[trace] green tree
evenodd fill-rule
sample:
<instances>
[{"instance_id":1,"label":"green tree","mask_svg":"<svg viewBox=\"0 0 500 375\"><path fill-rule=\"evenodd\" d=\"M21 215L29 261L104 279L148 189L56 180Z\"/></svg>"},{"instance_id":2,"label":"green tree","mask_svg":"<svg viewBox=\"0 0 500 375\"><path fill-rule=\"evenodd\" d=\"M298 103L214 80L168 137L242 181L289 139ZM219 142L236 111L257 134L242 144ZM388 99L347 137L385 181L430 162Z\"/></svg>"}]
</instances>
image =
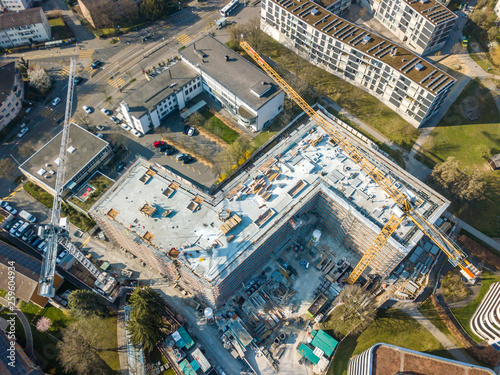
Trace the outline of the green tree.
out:
<instances>
[{"instance_id":1,"label":"green tree","mask_svg":"<svg viewBox=\"0 0 500 375\"><path fill-rule=\"evenodd\" d=\"M101 303L97 294L91 291L85 290L75 290L69 295L68 300L68 305L74 315L78 317L83 317L102 316L106 314L106 308Z\"/></svg>"},{"instance_id":2,"label":"green tree","mask_svg":"<svg viewBox=\"0 0 500 375\"><path fill-rule=\"evenodd\" d=\"M127 322L127 329L130 335L131 342L135 345L141 345L146 352L151 352L155 347L157 342L166 337L166 331L169 327L164 319L165 311L165 302L158 292L149 287L139 287L134 290L128 302L132 308L130 321Z\"/></svg>"}]
</instances>

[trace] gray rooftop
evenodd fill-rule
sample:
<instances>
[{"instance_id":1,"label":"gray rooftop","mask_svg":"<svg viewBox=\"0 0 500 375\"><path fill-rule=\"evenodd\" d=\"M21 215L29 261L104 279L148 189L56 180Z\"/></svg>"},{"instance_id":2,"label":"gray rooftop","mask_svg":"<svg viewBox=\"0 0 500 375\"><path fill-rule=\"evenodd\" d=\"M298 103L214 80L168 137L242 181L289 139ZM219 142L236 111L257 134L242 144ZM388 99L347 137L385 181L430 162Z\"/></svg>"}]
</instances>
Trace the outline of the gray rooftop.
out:
<instances>
[{"instance_id":1,"label":"gray rooftop","mask_svg":"<svg viewBox=\"0 0 500 375\"><path fill-rule=\"evenodd\" d=\"M0 30L14 28L40 23L42 22L42 16L43 12L41 7L38 7L29 9L17 11L11 11L3 13L0 13Z\"/></svg>"},{"instance_id":2,"label":"gray rooftop","mask_svg":"<svg viewBox=\"0 0 500 375\"><path fill-rule=\"evenodd\" d=\"M392 215L396 203L376 184L338 147L329 143L326 133L311 121L304 125L258 160L252 169L231 181L227 187L213 196L209 196L178 180L171 174L164 173L159 165L151 165L140 157L117 182L91 209L92 213L102 216L112 212L115 221L120 224L134 237L148 238L161 255L167 257L166 253L173 247L183 251L177 260L204 278L216 283L222 280L275 231L318 193L326 194L348 210L370 230L378 233ZM425 196L420 202L416 199L417 211L431 222L437 219L450 203L416 179L385 159L375 151L363 148L365 155L385 173L396 180L398 188L410 197ZM404 222L389 241L400 253L407 254L422 235L412 223ZM229 231L224 231L223 217L233 214L242 220ZM260 180L267 189L254 190L256 180ZM156 172L151 178L143 178L150 167ZM151 216L145 215L141 209L147 203ZM168 190L173 182L179 184L177 189ZM313 140L320 140L316 146L309 145ZM163 215L168 210L172 211L168 216ZM278 162L275 157L281 154Z\"/></svg>"},{"instance_id":3,"label":"gray rooftop","mask_svg":"<svg viewBox=\"0 0 500 375\"><path fill-rule=\"evenodd\" d=\"M134 89L132 93L126 97L123 101L129 106L129 110L131 114L138 118L142 116L145 112L150 111L160 102L173 93L181 90L184 85L200 75L188 65L181 61L176 63L160 74L141 86Z\"/></svg>"},{"instance_id":4,"label":"gray rooftop","mask_svg":"<svg viewBox=\"0 0 500 375\"><path fill-rule=\"evenodd\" d=\"M65 180L65 184L69 181L99 153L109 144L100 138L77 125L73 123L70 124L69 145L68 149L75 148L73 152L67 152L67 156ZM23 163L19 168L28 173L53 189L55 188L56 174L51 174L51 170L57 173L57 166L56 161L59 157L62 133L62 131L49 141L39 150ZM42 169L46 171L41 176Z\"/></svg>"},{"instance_id":5,"label":"gray rooftop","mask_svg":"<svg viewBox=\"0 0 500 375\"><path fill-rule=\"evenodd\" d=\"M270 79L268 75L228 47L211 36L205 36L190 44L180 51L182 58L187 60L194 66L196 66L244 101L251 108L256 110L280 92L279 87ZM258 84L264 82L272 87L265 94L260 97L252 92L252 88Z\"/></svg>"}]
</instances>

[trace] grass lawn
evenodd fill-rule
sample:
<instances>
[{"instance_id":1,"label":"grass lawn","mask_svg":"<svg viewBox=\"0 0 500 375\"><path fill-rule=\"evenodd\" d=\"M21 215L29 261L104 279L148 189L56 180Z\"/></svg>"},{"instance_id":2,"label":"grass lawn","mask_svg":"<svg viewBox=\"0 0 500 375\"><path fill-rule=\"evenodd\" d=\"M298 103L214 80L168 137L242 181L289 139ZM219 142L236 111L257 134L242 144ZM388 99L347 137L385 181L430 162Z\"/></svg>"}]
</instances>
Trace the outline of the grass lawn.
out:
<instances>
[{"instance_id":1,"label":"grass lawn","mask_svg":"<svg viewBox=\"0 0 500 375\"><path fill-rule=\"evenodd\" d=\"M414 350L428 353L448 358L452 358L443 346L422 326L417 321L400 311L393 309L379 310L377 318L363 333L356 337L348 337L339 345L332 364L329 369L328 375L346 375L348 362L351 356L361 353L377 343L385 343L395 345Z\"/></svg>"},{"instance_id":2,"label":"grass lawn","mask_svg":"<svg viewBox=\"0 0 500 375\"><path fill-rule=\"evenodd\" d=\"M117 316L112 316L104 318L105 324L105 328L108 333L109 334L105 335L106 341L102 343L104 348L110 348L108 350L100 352L99 355L108 365L112 370L116 371L120 370L119 356L117 348L118 348L117 337Z\"/></svg>"},{"instance_id":3,"label":"grass lawn","mask_svg":"<svg viewBox=\"0 0 500 375\"><path fill-rule=\"evenodd\" d=\"M470 327L469 323L474 313L492 284L500 281L500 276L493 274L488 271L483 271L481 278L481 286L480 291L478 295L473 302L466 306L462 308L452 309L454 315L468 334L473 339L478 343L483 341L473 333Z\"/></svg>"},{"instance_id":4,"label":"grass lawn","mask_svg":"<svg viewBox=\"0 0 500 375\"><path fill-rule=\"evenodd\" d=\"M90 209L90 208L99 198L114 182L104 175L100 173L96 173L87 183L91 185L97 189L83 202L79 199L75 197L71 197L70 201L75 204L79 207L87 211Z\"/></svg>"},{"instance_id":5,"label":"grass lawn","mask_svg":"<svg viewBox=\"0 0 500 375\"><path fill-rule=\"evenodd\" d=\"M48 318L52 321L52 326L49 331L50 333L59 338L60 336L60 331L73 321L76 319L61 310L49 304L46 308L43 309L33 303L29 303L21 302L19 306L27 318L33 326L36 326L36 323L40 317L44 316Z\"/></svg>"},{"instance_id":6,"label":"grass lawn","mask_svg":"<svg viewBox=\"0 0 500 375\"><path fill-rule=\"evenodd\" d=\"M476 168L484 172L487 185L484 200L471 204L453 203L451 207L454 214L491 237L500 237L500 222L497 215L500 210L500 171L491 171L482 155L486 153L494 154L500 152L500 116L490 91L475 80L470 82L436 127L423 147L422 153L416 157L430 168L452 156L458 160L463 167ZM478 107L480 118L474 122L470 120L460 111L460 106L464 104L464 100L472 107Z\"/></svg>"},{"instance_id":7,"label":"grass lawn","mask_svg":"<svg viewBox=\"0 0 500 375\"><path fill-rule=\"evenodd\" d=\"M210 112L211 111L206 110L201 113L206 120L202 126L207 130L213 134L220 138L225 142L229 144L234 143L239 136L239 133L235 131L229 127L222 121Z\"/></svg>"},{"instance_id":8,"label":"grass lawn","mask_svg":"<svg viewBox=\"0 0 500 375\"><path fill-rule=\"evenodd\" d=\"M419 306L418 309L431 323L450 339L453 343L459 347L461 346L458 342L454 337L450 331L440 317L437 311L434 307L430 298L426 302Z\"/></svg>"},{"instance_id":9,"label":"grass lawn","mask_svg":"<svg viewBox=\"0 0 500 375\"><path fill-rule=\"evenodd\" d=\"M95 222L91 218L69 206L63 202L62 206L62 210L63 216L67 216L72 224L76 226L84 231L88 231L95 226ZM48 208L52 208L53 202L53 196L33 183L29 181L24 185L24 190L30 195Z\"/></svg>"},{"instance_id":10,"label":"grass lawn","mask_svg":"<svg viewBox=\"0 0 500 375\"><path fill-rule=\"evenodd\" d=\"M51 25L53 39L56 40L60 40L69 39L73 37L73 34L70 28L66 25L61 17L57 17L59 18L50 19L48 20L50 27Z\"/></svg>"},{"instance_id":11,"label":"grass lawn","mask_svg":"<svg viewBox=\"0 0 500 375\"><path fill-rule=\"evenodd\" d=\"M321 93L331 98L348 111L379 131L393 141L409 151L419 136L420 132L373 96L324 70L306 62L298 57L292 52L267 35L263 34L265 39L262 49L263 54L269 56L281 66L295 73L299 70L298 75L313 88L317 93Z\"/></svg>"}]
</instances>

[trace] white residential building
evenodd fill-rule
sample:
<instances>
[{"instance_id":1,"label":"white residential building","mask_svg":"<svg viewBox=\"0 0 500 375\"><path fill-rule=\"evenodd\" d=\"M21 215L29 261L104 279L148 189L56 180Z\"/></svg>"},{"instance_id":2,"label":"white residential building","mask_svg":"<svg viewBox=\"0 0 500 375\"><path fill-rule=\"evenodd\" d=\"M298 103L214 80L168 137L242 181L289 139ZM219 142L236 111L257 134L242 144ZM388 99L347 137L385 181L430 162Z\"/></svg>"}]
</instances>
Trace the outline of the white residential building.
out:
<instances>
[{"instance_id":1,"label":"white residential building","mask_svg":"<svg viewBox=\"0 0 500 375\"><path fill-rule=\"evenodd\" d=\"M292 0L262 0L261 19L261 29L278 41L316 65L373 95L415 127L419 127L436 113L454 84L456 79L429 63L421 57L389 40L345 20L320 6L316 2Z\"/></svg>"},{"instance_id":2,"label":"white residential building","mask_svg":"<svg viewBox=\"0 0 500 375\"><path fill-rule=\"evenodd\" d=\"M491 285L487 293L481 303L476 310L470 322L470 325L473 332L482 339L486 341L498 350L500 350L500 281Z\"/></svg>"},{"instance_id":3,"label":"white residential building","mask_svg":"<svg viewBox=\"0 0 500 375\"><path fill-rule=\"evenodd\" d=\"M0 14L0 47L7 48L36 43L47 41L51 39L51 28L47 19L41 7L34 8L13 12L7 12Z\"/></svg>"},{"instance_id":4,"label":"white residential building","mask_svg":"<svg viewBox=\"0 0 500 375\"><path fill-rule=\"evenodd\" d=\"M257 132L262 130L283 109L284 93L279 88L266 74L220 42L208 35L191 44L181 51L181 60L159 75L135 90L119 105L126 123L144 134L159 126L163 118L175 109L180 110L186 107L188 102L204 91L225 108L239 124Z\"/></svg>"},{"instance_id":5,"label":"white residential building","mask_svg":"<svg viewBox=\"0 0 500 375\"><path fill-rule=\"evenodd\" d=\"M0 131L11 122L19 113L22 107L22 101L24 98L24 85L19 72L15 66L15 62L1 63L0 66Z\"/></svg>"},{"instance_id":6,"label":"white residential building","mask_svg":"<svg viewBox=\"0 0 500 375\"><path fill-rule=\"evenodd\" d=\"M33 3L33 0L0 0L0 9L1 7L3 11L15 11L24 10L32 7Z\"/></svg>"},{"instance_id":7,"label":"white residential building","mask_svg":"<svg viewBox=\"0 0 500 375\"><path fill-rule=\"evenodd\" d=\"M414 51L419 54L424 55L438 50L444 46L458 16L436 0L360 0L359 4L366 9L370 13L398 38Z\"/></svg>"}]
</instances>

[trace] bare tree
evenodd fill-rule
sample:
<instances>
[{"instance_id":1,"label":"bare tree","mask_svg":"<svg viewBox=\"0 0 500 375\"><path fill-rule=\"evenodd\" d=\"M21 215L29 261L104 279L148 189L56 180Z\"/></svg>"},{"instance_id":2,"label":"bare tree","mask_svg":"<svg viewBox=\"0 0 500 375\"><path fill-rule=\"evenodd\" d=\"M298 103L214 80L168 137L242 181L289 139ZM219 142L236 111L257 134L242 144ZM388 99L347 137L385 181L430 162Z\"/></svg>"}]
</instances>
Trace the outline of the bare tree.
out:
<instances>
[{"instance_id":1,"label":"bare tree","mask_svg":"<svg viewBox=\"0 0 500 375\"><path fill-rule=\"evenodd\" d=\"M76 119L77 124L87 129L93 124L93 122L88 113L83 113L85 114L79 114Z\"/></svg>"},{"instance_id":2,"label":"bare tree","mask_svg":"<svg viewBox=\"0 0 500 375\"><path fill-rule=\"evenodd\" d=\"M190 126L195 127L202 127L205 121L205 119L203 115L198 111L196 111L186 119L186 121Z\"/></svg>"},{"instance_id":3,"label":"bare tree","mask_svg":"<svg viewBox=\"0 0 500 375\"><path fill-rule=\"evenodd\" d=\"M122 147L126 145L126 141L125 137L121 134L117 132L112 132L109 136L109 141L112 145L117 146L122 146Z\"/></svg>"},{"instance_id":4,"label":"bare tree","mask_svg":"<svg viewBox=\"0 0 500 375\"><path fill-rule=\"evenodd\" d=\"M33 87L43 93L46 93L51 87L51 81L50 77L42 67L38 65L36 65L27 72L30 86Z\"/></svg>"},{"instance_id":5,"label":"bare tree","mask_svg":"<svg viewBox=\"0 0 500 375\"><path fill-rule=\"evenodd\" d=\"M484 188L486 184L483 174L478 169L462 169L459 162L453 157L449 157L446 161L435 166L431 174L431 178L438 188L448 195L456 199L470 202L484 199Z\"/></svg>"},{"instance_id":6,"label":"bare tree","mask_svg":"<svg viewBox=\"0 0 500 375\"><path fill-rule=\"evenodd\" d=\"M375 319L377 307L374 302L374 298L365 290L358 285L347 285L341 292L334 302L335 308L327 321L323 324L325 329L330 329L341 335L345 335L350 332L355 333L362 332Z\"/></svg>"}]
</instances>

